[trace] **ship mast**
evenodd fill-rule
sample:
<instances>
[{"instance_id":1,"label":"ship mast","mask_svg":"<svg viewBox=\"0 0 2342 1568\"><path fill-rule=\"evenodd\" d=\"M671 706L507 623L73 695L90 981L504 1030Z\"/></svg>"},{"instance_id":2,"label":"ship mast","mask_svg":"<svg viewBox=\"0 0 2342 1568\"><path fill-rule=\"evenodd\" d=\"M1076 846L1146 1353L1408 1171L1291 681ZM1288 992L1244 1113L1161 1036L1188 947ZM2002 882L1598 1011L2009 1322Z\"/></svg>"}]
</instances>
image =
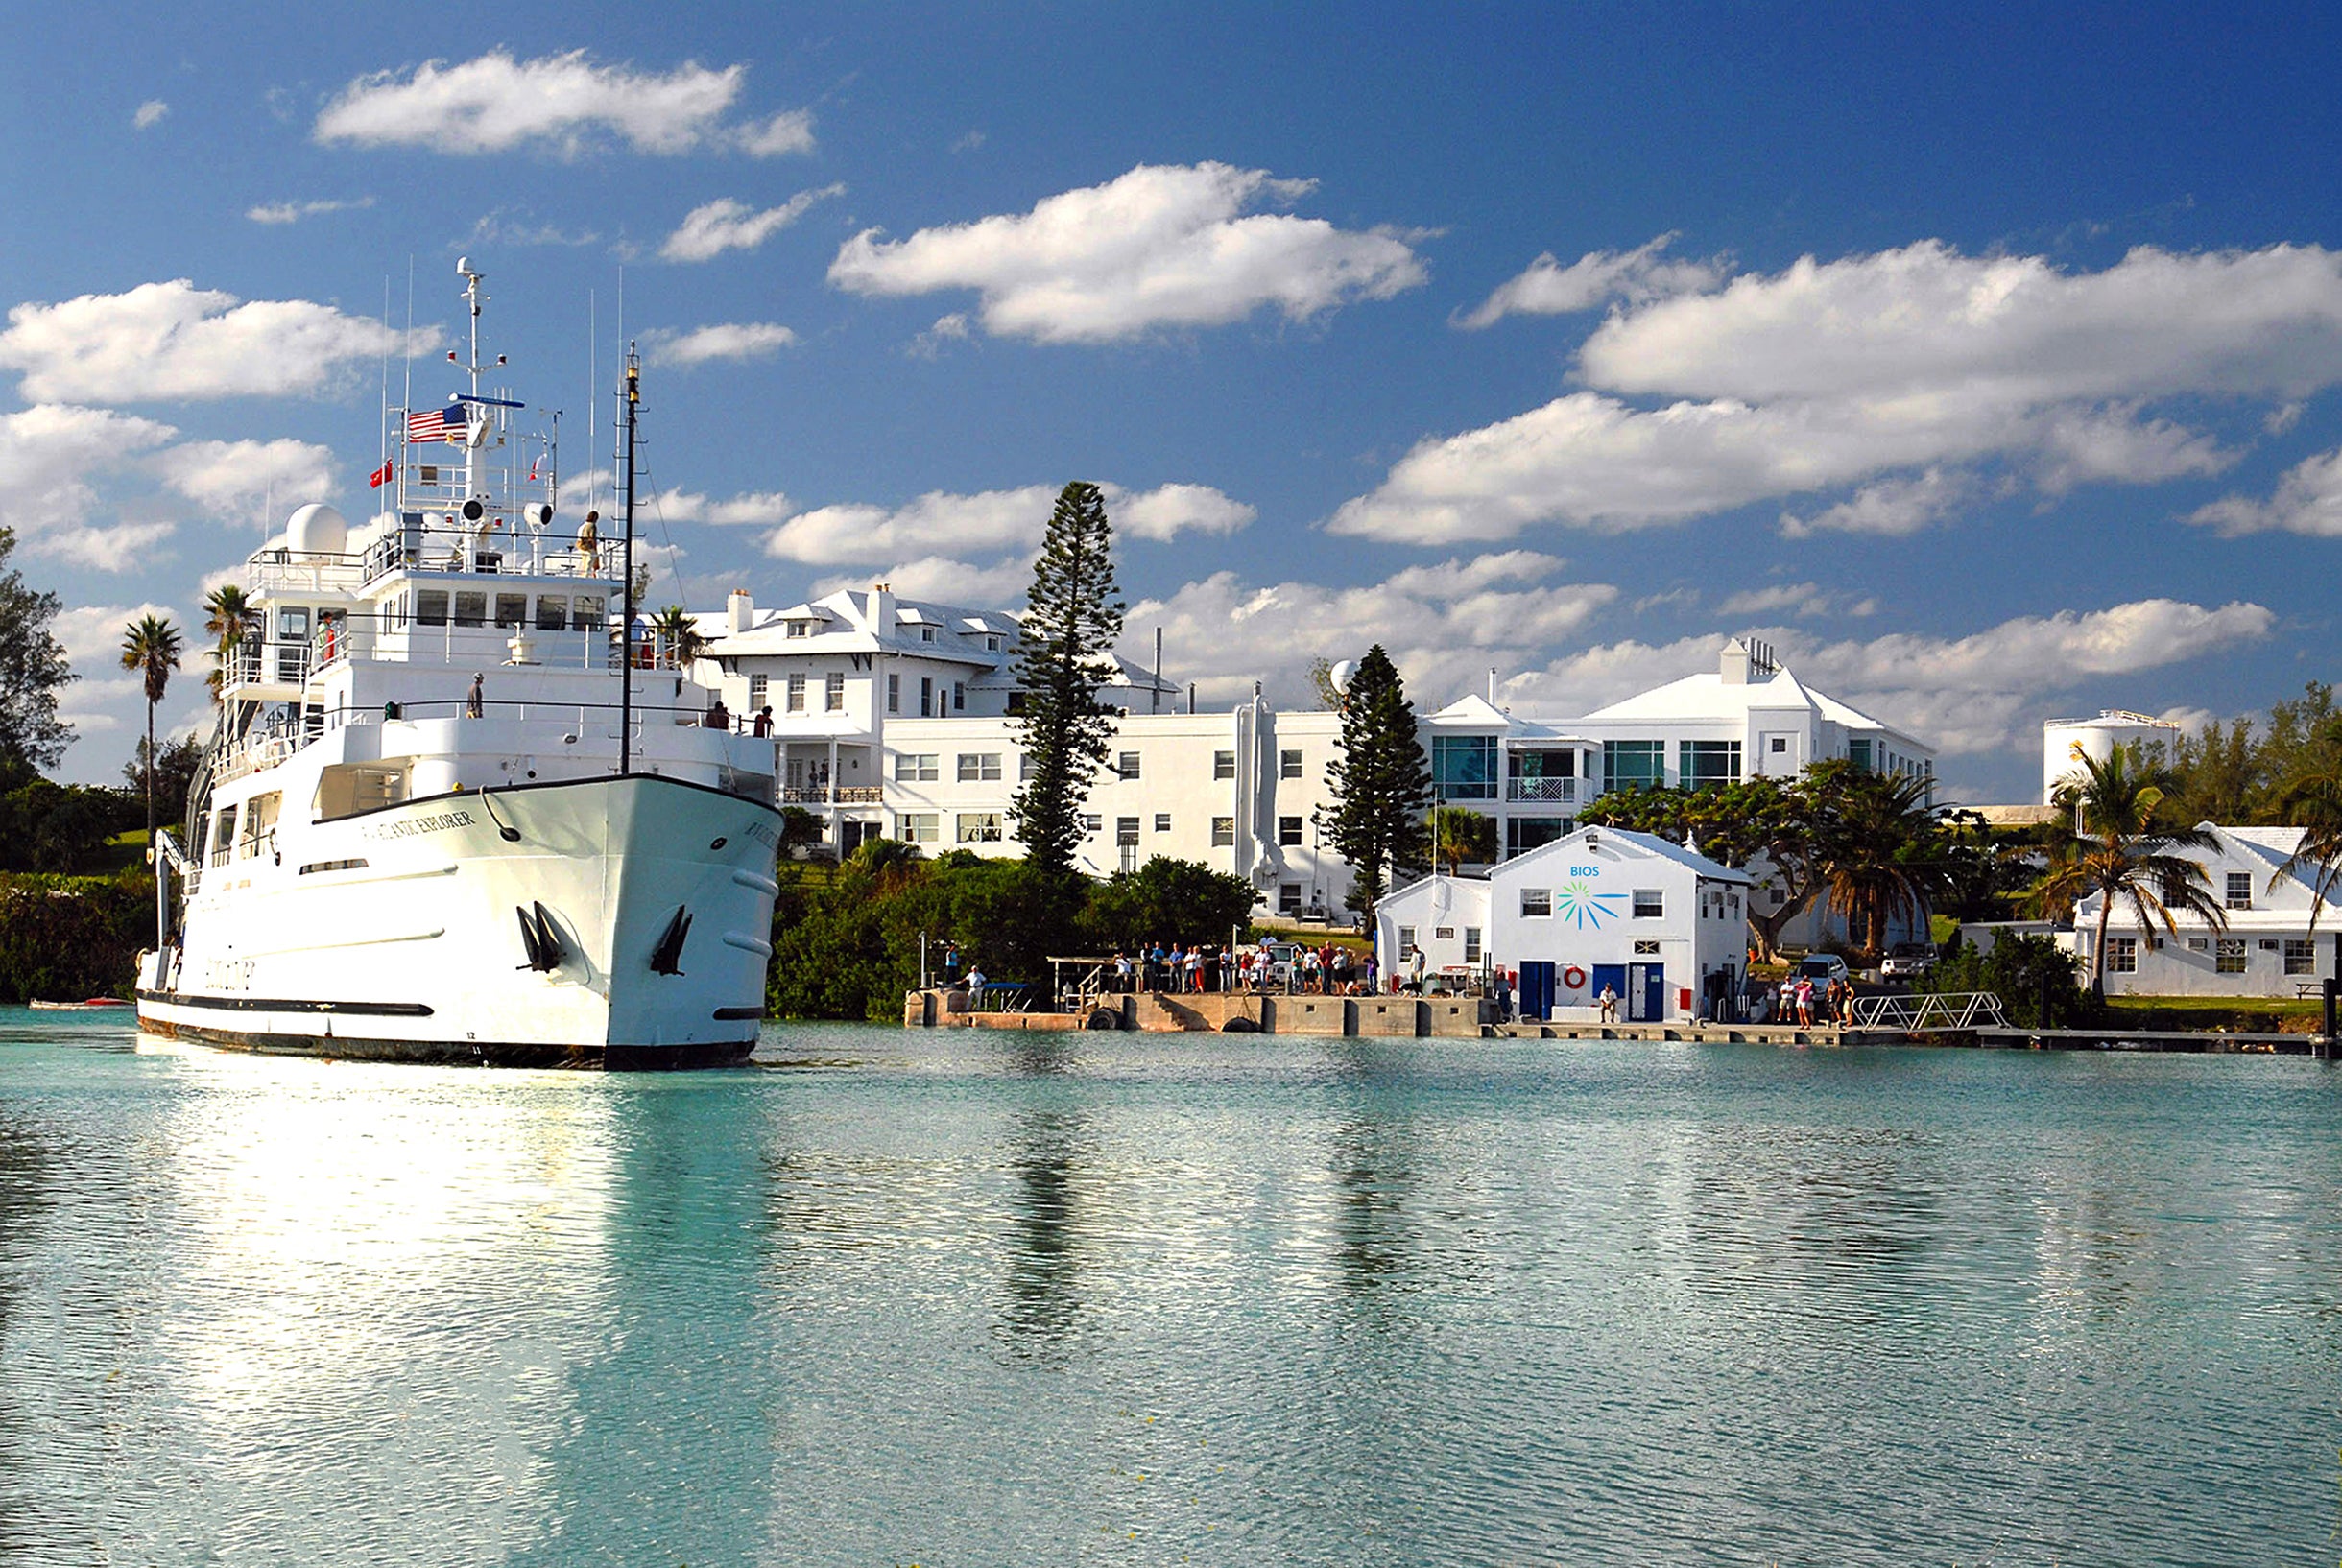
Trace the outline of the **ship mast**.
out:
<instances>
[{"instance_id":1,"label":"ship mast","mask_svg":"<svg viewBox=\"0 0 2342 1568\"><path fill-rule=\"evenodd\" d=\"M475 416L485 412L480 407L480 365L478 340L479 323L486 297L481 290L484 274L469 268L467 258L459 258L458 268L466 282L464 296L468 307L468 358L466 368L468 374L470 397L466 400L466 420L465 501L470 502L481 494L477 466L485 427L475 430L471 422Z\"/></svg>"},{"instance_id":2,"label":"ship mast","mask_svg":"<svg viewBox=\"0 0 2342 1568\"><path fill-rule=\"evenodd\" d=\"M636 457L636 418L639 400L639 363L633 344L629 344L624 381L624 446L625 473L621 659L622 671L620 751L620 775L625 776L631 770L633 629L635 614L633 562Z\"/></svg>"}]
</instances>

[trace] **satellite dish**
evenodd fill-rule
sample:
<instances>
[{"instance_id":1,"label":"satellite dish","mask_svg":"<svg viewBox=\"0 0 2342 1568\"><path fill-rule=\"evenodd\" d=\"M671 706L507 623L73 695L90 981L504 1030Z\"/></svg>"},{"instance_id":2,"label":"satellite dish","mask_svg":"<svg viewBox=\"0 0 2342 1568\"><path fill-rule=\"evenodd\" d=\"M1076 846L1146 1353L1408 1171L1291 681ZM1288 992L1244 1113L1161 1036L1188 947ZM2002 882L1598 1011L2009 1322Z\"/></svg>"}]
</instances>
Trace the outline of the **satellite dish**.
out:
<instances>
[{"instance_id":1,"label":"satellite dish","mask_svg":"<svg viewBox=\"0 0 2342 1568\"><path fill-rule=\"evenodd\" d=\"M468 274L470 271L467 257L460 256L456 264L456 269L459 274Z\"/></svg>"},{"instance_id":2,"label":"satellite dish","mask_svg":"<svg viewBox=\"0 0 2342 1568\"><path fill-rule=\"evenodd\" d=\"M1347 691L1356 672L1357 665L1355 660L1343 660L1332 665L1329 672L1329 678L1333 686L1339 691Z\"/></svg>"}]
</instances>

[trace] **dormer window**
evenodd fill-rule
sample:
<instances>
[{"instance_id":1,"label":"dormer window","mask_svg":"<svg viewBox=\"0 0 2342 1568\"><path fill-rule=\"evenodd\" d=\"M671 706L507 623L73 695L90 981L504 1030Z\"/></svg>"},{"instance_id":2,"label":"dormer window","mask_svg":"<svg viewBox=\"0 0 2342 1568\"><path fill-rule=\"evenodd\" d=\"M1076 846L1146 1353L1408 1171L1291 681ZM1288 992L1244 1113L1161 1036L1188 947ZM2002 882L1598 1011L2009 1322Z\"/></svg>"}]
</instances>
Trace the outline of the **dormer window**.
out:
<instances>
[{"instance_id":1,"label":"dormer window","mask_svg":"<svg viewBox=\"0 0 2342 1568\"><path fill-rule=\"evenodd\" d=\"M793 620L787 623L786 636L791 639L811 637L815 631L815 623L807 620Z\"/></svg>"},{"instance_id":2,"label":"dormer window","mask_svg":"<svg viewBox=\"0 0 2342 1568\"><path fill-rule=\"evenodd\" d=\"M987 652L996 653L1001 652L1003 648L1003 638L998 634L987 634L984 639L984 645Z\"/></svg>"},{"instance_id":3,"label":"dormer window","mask_svg":"<svg viewBox=\"0 0 2342 1568\"><path fill-rule=\"evenodd\" d=\"M937 640L935 627L923 625L920 629L920 639L922 643L931 644Z\"/></svg>"}]
</instances>

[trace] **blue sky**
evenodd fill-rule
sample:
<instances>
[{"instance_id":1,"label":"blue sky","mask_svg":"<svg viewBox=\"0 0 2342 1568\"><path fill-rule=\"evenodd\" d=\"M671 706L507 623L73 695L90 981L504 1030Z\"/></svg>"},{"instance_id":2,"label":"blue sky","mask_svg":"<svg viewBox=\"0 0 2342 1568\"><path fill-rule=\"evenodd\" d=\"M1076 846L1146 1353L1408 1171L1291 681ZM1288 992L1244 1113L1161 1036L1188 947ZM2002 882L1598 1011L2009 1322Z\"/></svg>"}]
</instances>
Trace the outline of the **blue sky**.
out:
<instances>
[{"instance_id":1,"label":"blue sky","mask_svg":"<svg viewBox=\"0 0 2342 1568\"><path fill-rule=\"evenodd\" d=\"M26 574L67 599L74 777L113 775L142 716L110 649L141 606L195 623L200 593L312 494L366 516L383 356L414 342L420 401L458 325L457 255L489 273L490 337L530 402L564 409L564 472L608 465L589 390L589 296L609 384L623 329L645 344L652 540L674 547L653 599L711 608L735 584L773 604L880 577L925 595L1013 605L1051 491L1075 476L1113 486L1134 651L1166 628L1166 673L1227 701L1259 679L1298 700L1307 660L1387 644L1424 707L1487 684L1535 717L1565 717L1711 662L1725 633L1766 635L1802 677L1938 744L1954 793L2020 799L2036 785L2040 719L2115 705L2198 717L2252 711L2329 674L2330 579L2342 515L2342 290L2330 12L1591 7L864 6L369 12L21 9L12 19L0 258L0 507ZM164 718L203 718L197 665Z\"/></svg>"}]
</instances>

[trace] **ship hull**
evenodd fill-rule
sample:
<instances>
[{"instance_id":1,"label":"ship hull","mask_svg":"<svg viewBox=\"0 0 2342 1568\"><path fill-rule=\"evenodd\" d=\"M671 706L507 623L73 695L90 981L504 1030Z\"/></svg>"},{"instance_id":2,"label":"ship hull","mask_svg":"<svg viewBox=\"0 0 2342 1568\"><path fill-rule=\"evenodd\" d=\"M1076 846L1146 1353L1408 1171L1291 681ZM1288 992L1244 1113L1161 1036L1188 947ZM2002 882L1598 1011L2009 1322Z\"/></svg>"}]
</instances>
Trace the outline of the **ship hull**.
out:
<instances>
[{"instance_id":1,"label":"ship hull","mask_svg":"<svg viewBox=\"0 0 2342 1568\"><path fill-rule=\"evenodd\" d=\"M141 1027L158 1034L263 1053L431 1063L628 1069L736 1065L752 1051L762 1013L779 820L772 807L720 790L637 773L424 798L286 832L274 852L208 867L187 907L183 943L142 962L137 1003Z\"/></svg>"}]
</instances>

